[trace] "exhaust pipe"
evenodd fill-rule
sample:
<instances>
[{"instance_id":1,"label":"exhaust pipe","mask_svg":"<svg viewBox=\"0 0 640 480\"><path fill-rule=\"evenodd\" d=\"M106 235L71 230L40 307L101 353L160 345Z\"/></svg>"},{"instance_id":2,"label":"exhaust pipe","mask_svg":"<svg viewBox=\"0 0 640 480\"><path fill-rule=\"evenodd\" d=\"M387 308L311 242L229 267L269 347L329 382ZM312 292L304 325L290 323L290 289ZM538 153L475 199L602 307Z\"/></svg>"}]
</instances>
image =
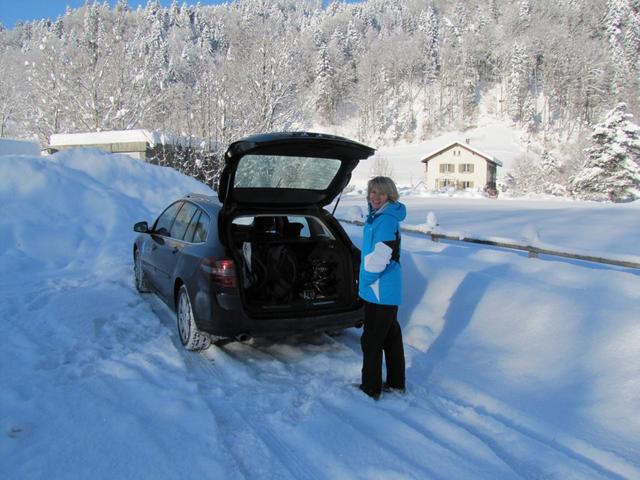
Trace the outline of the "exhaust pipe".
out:
<instances>
[{"instance_id":1,"label":"exhaust pipe","mask_svg":"<svg viewBox=\"0 0 640 480\"><path fill-rule=\"evenodd\" d=\"M248 333L244 332L243 332L236 335L235 338L237 341L242 343L246 342L251 339L251 337Z\"/></svg>"}]
</instances>

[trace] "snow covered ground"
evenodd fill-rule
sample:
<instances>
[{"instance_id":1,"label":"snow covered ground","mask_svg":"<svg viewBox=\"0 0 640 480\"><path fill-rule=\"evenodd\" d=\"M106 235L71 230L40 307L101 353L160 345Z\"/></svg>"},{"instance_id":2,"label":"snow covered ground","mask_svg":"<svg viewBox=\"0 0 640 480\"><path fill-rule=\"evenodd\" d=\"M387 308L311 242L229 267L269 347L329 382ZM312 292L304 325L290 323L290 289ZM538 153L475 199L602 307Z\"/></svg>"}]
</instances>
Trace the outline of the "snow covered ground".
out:
<instances>
[{"instance_id":1,"label":"snow covered ground","mask_svg":"<svg viewBox=\"0 0 640 480\"><path fill-rule=\"evenodd\" d=\"M271 342L232 343L196 354L183 351L175 335L173 316L154 296L137 294L133 285L131 255L134 221L153 219L168 202L190 191L207 192L207 187L167 169L92 150L77 150L44 157L0 156L0 318L3 335L0 365L0 478L13 479L153 479L194 478L255 479L472 479L550 478L559 479L640 478L640 271L550 258L532 259L521 253L466 244L434 243L422 234L404 234L402 258L406 289L400 316L406 346L408 392L373 401L349 385L359 379L361 357L358 329L336 337L324 335ZM550 200L530 201L418 197L402 197L410 209L406 225L424 225L432 211L443 231L541 242L562 247L638 257L639 203L615 205ZM365 202L361 195L343 196L337 216ZM361 241L360 227L344 225L356 243Z\"/></svg>"}]
</instances>

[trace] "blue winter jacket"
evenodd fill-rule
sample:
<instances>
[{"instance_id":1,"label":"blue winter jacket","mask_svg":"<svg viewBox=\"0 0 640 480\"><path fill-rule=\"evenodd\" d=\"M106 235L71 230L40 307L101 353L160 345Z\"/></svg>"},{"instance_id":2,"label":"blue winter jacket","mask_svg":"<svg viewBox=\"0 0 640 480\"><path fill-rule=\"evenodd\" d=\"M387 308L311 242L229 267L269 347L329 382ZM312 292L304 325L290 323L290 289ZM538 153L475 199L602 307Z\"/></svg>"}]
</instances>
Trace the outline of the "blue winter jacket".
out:
<instances>
[{"instance_id":1,"label":"blue winter jacket","mask_svg":"<svg viewBox=\"0 0 640 480\"><path fill-rule=\"evenodd\" d=\"M362 251L362 256L359 279L359 294L362 299L372 303L388 305L400 305L402 300L402 273L399 261L400 247L400 234L399 223L406 218L406 206L399 202L388 202L377 211L373 211L369 205L369 214L364 225Z\"/></svg>"}]
</instances>

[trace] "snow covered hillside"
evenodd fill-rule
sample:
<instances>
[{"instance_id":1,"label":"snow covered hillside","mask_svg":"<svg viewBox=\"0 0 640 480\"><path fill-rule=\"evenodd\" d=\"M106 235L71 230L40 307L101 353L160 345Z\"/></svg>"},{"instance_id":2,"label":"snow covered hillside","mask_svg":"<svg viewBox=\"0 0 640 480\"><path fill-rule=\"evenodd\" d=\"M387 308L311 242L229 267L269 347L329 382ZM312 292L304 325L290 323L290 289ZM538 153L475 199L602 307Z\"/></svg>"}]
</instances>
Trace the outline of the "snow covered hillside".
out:
<instances>
[{"instance_id":1,"label":"snow covered hillside","mask_svg":"<svg viewBox=\"0 0 640 480\"><path fill-rule=\"evenodd\" d=\"M48 157L0 156L0 320L4 339L0 351L0 478L15 479L136 479L213 478L236 479L500 479L525 478L582 479L640 478L640 271L550 258L531 259L520 253L465 244L435 243L420 234L404 234L402 257L406 289L399 316L406 346L408 392L402 396L390 394L375 402L350 386L359 380L361 360L358 329L333 338L326 335L211 347L199 355L183 350L176 335L173 315L154 296L137 294L133 284L131 252L133 222L153 219L168 202L190 191L208 192L208 188L171 170L94 150L75 150ZM638 203L609 205L581 202L475 200L402 197L409 207L408 225L424 225L428 212L436 213L441 229L502 238L527 238L571 248L638 257ZM338 217L365 200L354 194L341 200ZM362 240L359 226L344 225L357 244Z\"/></svg>"}]
</instances>

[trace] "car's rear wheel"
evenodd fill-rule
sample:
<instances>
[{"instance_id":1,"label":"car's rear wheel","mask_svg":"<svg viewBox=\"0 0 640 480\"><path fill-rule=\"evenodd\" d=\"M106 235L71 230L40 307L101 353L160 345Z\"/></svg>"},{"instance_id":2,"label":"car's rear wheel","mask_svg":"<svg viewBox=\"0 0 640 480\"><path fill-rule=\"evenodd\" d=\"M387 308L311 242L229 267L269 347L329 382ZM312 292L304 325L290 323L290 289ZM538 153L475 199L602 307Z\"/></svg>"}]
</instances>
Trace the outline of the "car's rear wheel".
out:
<instances>
[{"instance_id":1,"label":"car's rear wheel","mask_svg":"<svg viewBox=\"0 0 640 480\"><path fill-rule=\"evenodd\" d=\"M142 267L142 260L141 256L140 251L136 248L134 255L134 265L135 285L138 292L145 293L150 292L150 289L148 285L147 280L144 274Z\"/></svg>"},{"instance_id":2,"label":"car's rear wheel","mask_svg":"<svg viewBox=\"0 0 640 480\"><path fill-rule=\"evenodd\" d=\"M198 329L194 319L194 315L186 286L182 285L179 291L176 312L178 333L182 344L187 350L201 350L206 348L211 344L211 340L209 336Z\"/></svg>"}]
</instances>

